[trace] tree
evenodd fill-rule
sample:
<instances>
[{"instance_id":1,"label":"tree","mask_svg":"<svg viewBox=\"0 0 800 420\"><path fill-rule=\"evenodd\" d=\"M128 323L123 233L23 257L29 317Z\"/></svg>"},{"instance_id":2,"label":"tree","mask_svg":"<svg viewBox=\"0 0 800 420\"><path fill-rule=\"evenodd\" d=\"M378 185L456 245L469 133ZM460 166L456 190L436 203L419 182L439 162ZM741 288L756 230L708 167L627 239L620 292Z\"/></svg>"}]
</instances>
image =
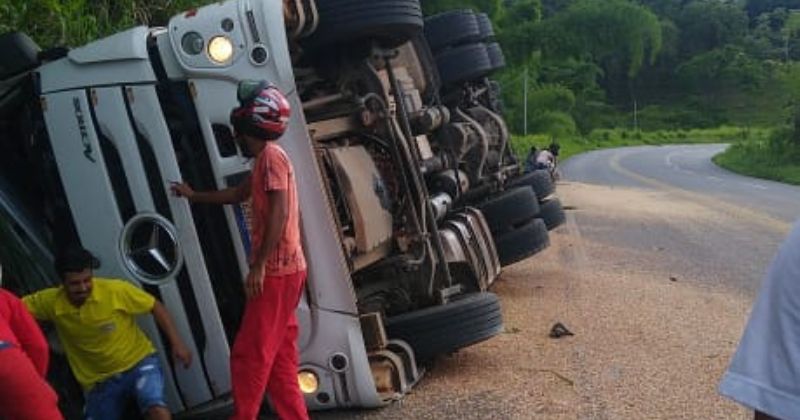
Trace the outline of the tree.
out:
<instances>
[{"instance_id":1,"label":"tree","mask_svg":"<svg viewBox=\"0 0 800 420\"><path fill-rule=\"evenodd\" d=\"M748 32L749 21L745 11L735 4L717 1L701 1L692 2L684 7L676 18L676 23L681 29L681 55L685 58L698 54L716 49L728 44L739 43Z\"/></svg>"},{"instance_id":2,"label":"tree","mask_svg":"<svg viewBox=\"0 0 800 420\"><path fill-rule=\"evenodd\" d=\"M594 1L590 0L579 0L565 11L544 22L537 32L542 48L547 56L580 58L588 56L596 62L612 59L624 62L624 72L631 78L638 72L646 61L653 62L660 51L662 40L661 26L657 17L648 8L623 0Z\"/></svg>"},{"instance_id":3,"label":"tree","mask_svg":"<svg viewBox=\"0 0 800 420\"><path fill-rule=\"evenodd\" d=\"M754 18L766 12L770 12L778 8L793 9L800 9L800 0L747 0L745 9L751 18Z\"/></svg>"}]
</instances>

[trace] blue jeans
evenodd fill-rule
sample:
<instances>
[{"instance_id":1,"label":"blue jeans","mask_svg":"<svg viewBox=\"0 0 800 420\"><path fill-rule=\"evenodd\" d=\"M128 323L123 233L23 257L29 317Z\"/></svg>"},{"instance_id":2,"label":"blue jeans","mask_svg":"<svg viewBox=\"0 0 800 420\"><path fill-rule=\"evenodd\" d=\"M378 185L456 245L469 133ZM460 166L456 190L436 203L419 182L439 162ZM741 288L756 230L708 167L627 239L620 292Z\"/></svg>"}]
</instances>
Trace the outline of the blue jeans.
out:
<instances>
[{"instance_id":1,"label":"blue jeans","mask_svg":"<svg viewBox=\"0 0 800 420\"><path fill-rule=\"evenodd\" d=\"M142 359L139 363L129 370L116 374L102 382L95 384L88 393L86 399L85 416L86 420L115 420L119 418L126 406L129 399L135 397L139 408L142 413L155 406L167 407L163 393L164 386L163 373L157 356L153 354Z\"/></svg>"}]
</instances>

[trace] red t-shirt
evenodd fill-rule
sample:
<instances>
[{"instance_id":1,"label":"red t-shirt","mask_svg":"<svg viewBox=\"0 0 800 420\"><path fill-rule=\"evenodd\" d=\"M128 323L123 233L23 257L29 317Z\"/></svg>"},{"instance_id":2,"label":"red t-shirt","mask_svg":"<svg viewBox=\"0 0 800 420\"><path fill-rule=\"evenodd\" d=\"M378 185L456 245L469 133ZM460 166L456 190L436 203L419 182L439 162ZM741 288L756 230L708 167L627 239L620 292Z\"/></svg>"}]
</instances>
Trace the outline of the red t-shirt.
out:
<instances>
[{"instance_id":1,"label":"red t-shirt","mask_svg":"<svg viewBox=\"0 0 800 420\"><path fill-rule=\"evenodd\" d=\"M252 239L252 246L250 261L252 263L262 243L265 227L273 220L268 212L268 191L285 191L287 196L288 215L287 221L277 246L266 259L265 275L272 276L280 276L292 274L306 269L306 262L302 250L299 219L299 210L296 185L293 167L285 152L277 143L268 142L266 146L257 159L252 173L251 188L252 211L251 215Z\"/></svg>"},{"instance_id":2,"label":"red t-shirt","mask_svg":"<svg viewBox=\"0 0 800 420\"><path fill-rule=\"evenodd\" d=\"M49 360L49 351L47 342L38 325L21 300L6 290L0 289L0 341L5 341L19 347L28 355L36 369L43 377L46 373Z\"/></svg>"}]
</instances>

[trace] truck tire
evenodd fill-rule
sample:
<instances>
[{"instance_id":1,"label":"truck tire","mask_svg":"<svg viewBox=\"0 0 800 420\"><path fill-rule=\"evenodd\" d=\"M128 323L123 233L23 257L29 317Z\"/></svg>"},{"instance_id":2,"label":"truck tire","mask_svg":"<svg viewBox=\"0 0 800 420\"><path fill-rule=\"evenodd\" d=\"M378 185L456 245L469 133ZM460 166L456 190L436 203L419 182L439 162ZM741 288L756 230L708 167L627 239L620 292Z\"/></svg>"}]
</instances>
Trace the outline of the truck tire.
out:
<instances>
[{"instance_id":1,"label":"truck tire","mask_svg":"<svg viewBox=\"0 0 800 420\"><path fill-rule=\"evenodd\" d=\"M498 297L491 292L472 293L443 305L435 306L389 318L386 322L387 336L392 339L401 339L407 342L414 350L417 360L425 361L433 359L437 355L450 353L473 344L486 340L500 333L503 329L502 313Z\"/></svg>"},{"instance_id":2,"label":"truck tire","mask_svg":"<svg viewBox=\"0 0 800 420\"><path fill-rule=\"evenodd\" d=\"M476 207L482 212L493 235L496 236L512 231L517 227L525 224L538 215L540 210L536 195L530 187L524 186L520 186L501 193Z\"/></svg>"},{"instance_id":3,"label":"truck tire","mask_svg":"<svg viewBox=\"0 0 800 420\"><path fill-rule=\"evenodd\" d=\"M19 32L0 33L0 48L4 51L12 53L5 55L3 66L0 69L0 80L31 70L40 64L38 56L40 49L30 37L23 33Z\"/></svg>"},{"instance_id":4,"label":"truck tire","mask_svg":"<svg viewBox=\"0 0 800 420\"><path fill-rule=\"evenodd\" d=\"M545 223L542 219L536 218L525 225L513 231L495 238L495 241L499 259L502 267L510 265L523 260L538 253L547 248L550 244L548 230Z\"/></svg>"},{"instance_id":5,"label":"truck tire","mask_svg":"<svg viewBox=\"0 0 800 420\"><path fill-rule=\"evenodd\" d=\"M480 41L486 41L494 38L495 34L492 23L490 19L486 13L480 13L476 15L480 33Z\"/></svg>"},{"instance_id":6,"label":"truck tire","mask_svg":"<svg viewBox=\"0 0 800 420\"><path fill-rule=\"evenodd\" d=\"M304 45L312 49L318 49L326 46L356 42L366 40L374 40L386 47L395 47L404 43L417 34L421 33L423 28L423 19L421 7L419 0L372 0L368 1L354 0L317 0L317 4L319 15L319 25L314 33L304 41Z\"/></svg>"},{"instance_id":7,"label":"truck tire","mask_svg":"<svg viewBox=\"0 0 800 420\"><path fill-rule=\"evenodd\" d=\"M554 198L541 203L541 211L539 217L541 217L546 225L548 230L551 230L565 223L566 219L562 204L559 199Z\"/></svg>"},{"instance_id":8,"label":"truck tire","mask_svg":"<svg viewBox=\"0 0 800 420\"><path fill-rule=\"evenodd\" d=\"M506 65L504 54L498 42L493 42L488 44L487 45L487 50L491 63L492 67L492 71L503 69Z\"/></svg>"},{"instance_id":9,"label":"truck tire","mask_svg":"<svg viewBox=\"0 0 800 420\"><path fill-rule=\"evenodd\" d=\"M474 12L465 8L464 10L454 10L435 15L425 19L425 36L432 51L435 53L445 49L445 48L467 43L472 43L481 40L481 31L478 19Z\"/></svg>"},{"instance_id":10,"label":"truck tire","mask_svg":"<svg viewBox=\"0 0 800 420\"><path fill-rule=\"evenodd\" d=\"M485 44L479 43L455 47L445 50L436 55L436 60L440 75L443 85L454 85L473 80L478 79L487 75L492 71L492 64Z\"/></svg>"},{"instance_id":11,"label":"truck tire","mask_svg":"<svg viewBox=\"0 0 800 420\"><path fill-rule=\"evenodd\" d=\"M508 187L527 186L531 187L540 201L544 201L549 196L555 192L555 185L552 178L547 170L535 170L535 171L524 174L516 178L514 178L508 183Z\"/></svg>"}]
</instances>

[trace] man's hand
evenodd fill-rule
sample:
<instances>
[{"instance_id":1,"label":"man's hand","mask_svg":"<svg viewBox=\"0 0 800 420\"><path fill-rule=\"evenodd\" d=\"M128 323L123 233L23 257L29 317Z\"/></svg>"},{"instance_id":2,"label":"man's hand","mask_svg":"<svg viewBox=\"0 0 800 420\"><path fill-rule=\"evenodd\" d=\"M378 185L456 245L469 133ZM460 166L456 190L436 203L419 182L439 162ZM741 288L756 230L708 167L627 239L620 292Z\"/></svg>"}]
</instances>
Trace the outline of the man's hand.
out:
<instances>
[{"instance_id":1,"label":"man's hand","mask_svg":"<svg viewBox=\"0 0 800 420\"><path fill-rule=\"evenodd\" d=\"M195 191L189 185L185 183L171 182L170 189L175 196L180 197L184 197L191 201L195 193Z\"/></svg>"},{"instance_id":2,"label":"man's hand","mask_svg":"<svg viewBox=\"0 0 800 420\"><path fill-rule=\"evenodd\" d=\"M182 341L177 342L172 344L172 352L173 358L176 362L180 362L184 368L188 368L190 366L192 358L192 354Z\"/></svg>"},{"instance_id":3,"label":"man's hand","mask_svg":"<svg viewBox=\"0 0 800 420\"><path fill-rule=\"evenodd\" d=\"M263 265L257 265L259 264L253 266L247 276L245 283L245 290L247 298L250 299L254 298L260 295L263 291L263 279L264 269Z\"/></svg>"}]
</instances>

